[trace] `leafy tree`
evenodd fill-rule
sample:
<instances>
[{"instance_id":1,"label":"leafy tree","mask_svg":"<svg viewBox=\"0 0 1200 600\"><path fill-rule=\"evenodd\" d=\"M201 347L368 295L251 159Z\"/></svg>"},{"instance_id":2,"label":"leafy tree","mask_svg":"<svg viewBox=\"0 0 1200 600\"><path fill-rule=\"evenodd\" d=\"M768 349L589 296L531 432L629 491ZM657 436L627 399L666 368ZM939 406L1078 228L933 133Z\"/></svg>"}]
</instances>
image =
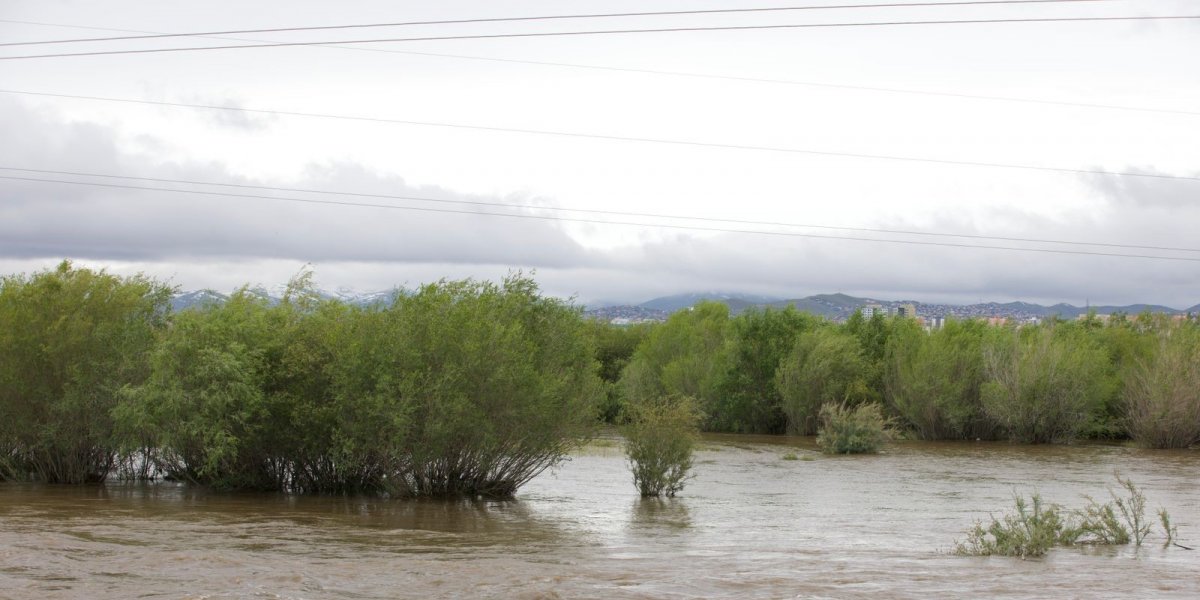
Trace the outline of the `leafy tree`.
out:
<instances>
[{"instance_id":1,"label":"leafy tree","mask_svg":"<svg viewBox=\"0 0 1200 600\"><path fill-rule=\"evenodd\" d=\"M32 477L48 482L78 483L104 480L117 462L112 413L121 387L139 382L147 375L143 358L153 345L155 332L165 327L171 288L141 276L123 277L74 266L66 260L55 268L28 276L11 276L0 279L0 415L0 479Z\"/></svg>"},{"instance_id":2,"label":"leafy tree","mask_svg":"<svg viewBox=\"0 0 1200 600\"><path fill-rule=\"evenodd\" d=\"M747 310L732 320L728 334L728 345L708 423L708 430L748 433L785 433L787 424L787 417L783 410L782 400L775 381L779 365L791 351L798 336L802 333L824 325L824 321L814 315L799 312L790 306L783 310Z\"/></svg>"},{"instance_id":3,"label":"leafy tree","mask_svg":"<svg viewBox=\"0 0 1200 600\"><path fill-rule=\"evenodd\" d=\"M231 489L279 489L285 476L270 469L273 449L269 447L270 428L278 422L270 409L270 381L281 349L271 309L266 299L243 288L224 303L179 313L150 359L151 375L145 384L128 389L116 416L125 445L131 448L155 448L159 468L169 477Z\"/></svg>"},{"instance_id":4,"label":"leafy tree","mask_svg":"<svg viewBox=\"0 0 1200 600\"><path fill-rule=\"evenodd\" d=\"M397 404L399 414L408 416L403 439L386 443L403 448L410 462L407 470L388 480L395 493L418 495L466 495L509 496L539 472L563 459L569 450L592 433L603 388L596 374L595 352L580 311L558 300L541 297L533 280L513 275L499 285L470 281L437 283L401 299L381 317L387 337L362 348L377 365L371 369L379 379L366 381L370 390Z\"/></svg>"},{"instance_id":5,"label":"leafy tree","mask_svg":"<svg viewBox=\"0 0 1200 600\"><path fill-rule=\"evenodd\" d=\"M1013 440L1025 443L1068 443L1087 429L1097 416L1100 401L1108 391L1110 367L1107 354L1083 329L1050 325L1041 327L1009 328L999 330L985 341L983 351L986 382L982 389L982 400L987 415L998 423Z\"/></svg>"},{"instance_id":6,"label":"leafy tree","mask_svg":"<svg viewBox=\"0 0 1200 600\"><path fill-rule=\"evenodd\" d=\"M829 403L846 403L852 406L871 399L872 394L867 385L868 362L857 339L842 329L831 327L824 327L803 334L799 337L792 351L779 367L776 382L788 420L787 430L792 434L810 435L816 432L818 425L818 416L822 406Z\"/></svg>"},{"instance_id":7,"label":"leafy tree","mask_svg":"<svg viewBox=\"0 0 1200 600\"><path fill-rule=\"evenodd\" d=\"M627 402L634 403L661 397L685 396L697 399L703 412L709 412L717 403L717 386L720 377L730 320L727 306L720 303L702 301L690 310L675 312L666 323L653 329L645 341L637 349L624 372L621 382Z\"/></svg>"},{"instance_id":8,"label":"leafy tree","mask_svg":"<svg viewBox=\"0 0 1200 600\"><path fill-rule=\"evenodd\" d=\"M928 440L992 438L995 434L995 426L986 417L980 394L984 376L983 369L982 341L987 327L982 321L947 321L944 327L926 333L911 320L902 320L896 326L888 342L886 381L887 397L892 408L919 438Z\"/></svg>"},{"instance_id":9,"label":"leafy tree","mask_svg":"<svg viewBox=\"0 0 1200 600\"><path fill-rule=\"evenodd\" d=\"M591 320L589 328L595 340L596 350L596 357L599 363L599 375L605 385L606 397L600 412L601 419L608 423L616 423L624 401L623 390L619 383L624 368L628 364L637 348L649 335L655 325L650 323L643 323L628 325L615 325L597 320Z\"/></svg>"}]
</instances>

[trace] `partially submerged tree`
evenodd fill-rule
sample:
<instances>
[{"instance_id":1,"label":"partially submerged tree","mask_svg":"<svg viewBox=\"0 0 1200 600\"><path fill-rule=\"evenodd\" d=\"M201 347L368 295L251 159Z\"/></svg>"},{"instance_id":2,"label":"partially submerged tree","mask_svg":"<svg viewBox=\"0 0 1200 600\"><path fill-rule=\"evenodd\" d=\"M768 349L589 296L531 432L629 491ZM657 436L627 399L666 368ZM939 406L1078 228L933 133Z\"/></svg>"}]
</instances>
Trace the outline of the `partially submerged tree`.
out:
<instances>
[{"instance_id":1,"label":"partially submerged tree","mask_svg":"<svg viewBox=\"0 0 1200 600\"><path fill-rule=\"evenodd\" d=\"M674 496L681 490L690 477L694 448L698 438L699 424L702 417L693 398L682 396L661 396L641 399L630 404L626 413L627 422L621 430L626 441L625 452L633 475L634 483L643 497Z\"/></svg>"},{"instance_id":2,"label":"partially submerged tree","mask_svg":"<svg viewBox=\"0 0 1200 600\"><path fill-rule=\"evenodd\" d=\"M139 383L148 374L144 358L153 345L156 332L165 326L171 288L141 276L124 277L74 266L66 260L52 270L0 279L0 416L0 479L32 477L45 482L78 483L104 480L116 463L112 412L122 386Z\"/></svg>"}]
</instances>

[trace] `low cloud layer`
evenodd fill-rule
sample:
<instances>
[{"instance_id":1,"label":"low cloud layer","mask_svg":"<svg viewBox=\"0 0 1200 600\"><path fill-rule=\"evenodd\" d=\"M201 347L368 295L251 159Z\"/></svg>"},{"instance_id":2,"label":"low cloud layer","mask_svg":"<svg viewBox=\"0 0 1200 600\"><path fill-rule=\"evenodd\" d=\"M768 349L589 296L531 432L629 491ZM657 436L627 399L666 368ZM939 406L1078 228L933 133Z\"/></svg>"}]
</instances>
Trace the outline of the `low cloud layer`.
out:
<instances>
[{"instance_id":1,"label":"low cloud layer","mask_svg":"<svg viewBox=\"0 0 1200 600\"><path fill-rule=\"evenodd\" d=\"M239 283L280 284L304 264L313 264L322 285L372 290L448 277L497 277L512 269L534 270L546 291L587 301L641 301L658 295L703 290L738 291L792 297L828 292L934 301L1022 300L1042 302L1161 303L1182 308L1200 303L1200 263L764 235L679 232L653 242L607 250L585 247L558 221L439 212L502 212L498 208L439 202L425 202L31 173L9 170L0 176L195 190L307 200L383 204L425 210L408 210L308 203L253 197L235 197L0 179L0 268L7 272L33 270L67 257L120 271L134 269L169 278L184 288L215 287L223 290ZM312 165L295 181L258 181L238 176L221 164L162 162L123 143L115 130L97 124L64 122L59 116L0 98L0 127L7 141L0 148L0 166L126 175L134 177L331 190L473 202L502 202L502 198L467 196L446 188L411 186L399 177L346 162ZM1092 177L1078 181L1095 199L1090 209L1060 218L998 206L987 209L986 229L951 212L922 216L922 229L957 233L1170 247L1200 247L1193 228L1200 219L1200 182L1164 179ZM1037 244L1064 250L1200 258L1200 253L1111 247ZM998 246L1035 246L1028 243L847 232L847 236ZM869 222L863 226L916 230L915 224ZM506 209L505 213L529 216L554 214L530 209ZM790 232L841 236L838 232L795 229ZM149 148L163 141L139 140L137 148Z\"/></svg>"}]
</instances>

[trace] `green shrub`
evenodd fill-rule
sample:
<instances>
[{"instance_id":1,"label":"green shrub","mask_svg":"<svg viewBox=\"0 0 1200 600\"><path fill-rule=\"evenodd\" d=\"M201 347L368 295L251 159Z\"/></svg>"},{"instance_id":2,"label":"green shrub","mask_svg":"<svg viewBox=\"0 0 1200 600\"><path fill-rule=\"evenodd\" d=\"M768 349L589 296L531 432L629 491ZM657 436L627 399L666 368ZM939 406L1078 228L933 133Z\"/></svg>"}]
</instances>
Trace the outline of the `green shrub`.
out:
<instances>
[{"instance_id":1,"label":"green shrub","mask_svg":"<svg viewBox=\"0 0 1200 600\"><path fill-rule=\"evenodd\" d=\"M980 321L961 322L950 320L942 327L927 333L913 323L895 327L888 348L886 395L891 406L917 438L928 440L993 438L996 434L996 426L986 415L980 397L984 377L981 345L987 325Z\"/></svg>"},{"instance_id":2,"label":"green shrub","mask_svg":"<svg viewBox=\"0 0 1200 600\"><path fill-rule=\"evenodd\" d=\"M580 311L562 301L541 296L533 280L511 275L499 285L471 281L445 282L424 286L416 293L398 298L394 306L378 315L356 345L347 346L336 367L337 396L347 403L369 398L367 415L347 414L345 418L359 428L367 428L380 416L392 424L373 441L395 453L403 468L387 475L387 490L399 495L508 497L540 472L564 459L569 451L593 435L603 388L596 374L595 350Z\"/></svg>"},{"instance_id":3,"label":"green shrub","mask_svg":"<svg viewBox=\"0 0 1200 600\"><path fill-rule=\"evenodd\" d=\"M627 423L621 428L626 441L625 451L633 475L634 483L643 497L675 496L691 476L690 471L693 464L693 453L698 438L699 424L702 418L694 399L684 396L664 396L631 404L627 408Z\"/></svg>"},{"instance_id":4,"label":"green shrub","mask_svg":"<svg viewBox=\"0 0 1200 600\"><path fill-rule=\"evenodd\" d=\"M1122 496L1110 488L1111 501L1102 504L1089 496L1084 496L1088 503L1082 510L1074 511L1074 516L1078 522L1071 527L1072 539L1073 543L1105 545L1124 545L1132 542L1137 546L1141 546L1151 530L1151 525L1146 519L1145 511L1146 499L1144 495L1131 480L1123 477L1118 473L1114 473L1117 482L1128 495ZM1160 517L1165 511L1160 511Z\"/></svg>"},{"instance_id":5,"label":"green shrub","mask_svg":"<svg viewBox=\"0 0 1200 600\"><path fill-rule=\"evenodd\" d=\"M821 317L799 312L790 306L783 310L750 308L731 320L729 329L727 348L724 354L714 401L706 407L707 419L705 430L712 431L776 434L784 433L787 428L787 417L775 379L780 364L791 352L799 335L823 325Z\"/></svg>"},{"instance_id":6,"label":"green shrub","mask_svg":"<svg viewBox=\"0 0 1200 600\"><path fill-rule=\"evenodd\" d=\"M724 354L727 349L727 334L730 322L728 305L714 302L702 302L689 309L676 312L663 324L652 329L647 337L638 347L623 372L620 383L626 403L633 404L664 396L688 396L696 400L701 410L708 411L717 403L717 388L725 361Z\"/></svg>"},{"instance_id":7,"label":"green shrub","mask_svg":"<svg viewBox=\"0 0 1200 600\"><path fill-rule=\"evenodd\" d=\"M514 275L499 285L469 281L437 283L396 299L393 307L354 309L335 301L318 300L303 275L277 306L244 290L224 304L181 314L152 358L152 375L147 384L130 389L119 414L127 437L140 445L149 431L163 471L171 477L228 489L278 489L306 493L384 492L407 496L510 496L524 483L559 460L594 431L600 388L592 344L579 311L560 301L541 297L533 281Z\"/></svg>"},{"instance_id":8,"label":"green shrub","mask_svg":"<svg viewBox=\"0 0 1200 600\"><path fill-rule=\"evenodd\" d=\"M156 333L165 327L169 308L170 288L141 276L123 277L74 267L66 260L53 269L26 276L10 276L0 280L0 480L32 478L51 483L78 483L103 481L119 462L112 415L121 387L140 383L148 375L144 357L153 347Z\"/></svg>"},{"instance_id":9,"label":"green shrub","mask_svg":"<svg viewBox=\"0 0 1200 600\"><path fill-rule=\"evenodd\" d=\"M1073 542L1069 534L1064 538L1067 526L1060 506L1052 504L1046 504L1036 492L1028 504L1022 496L1014 496L1015 513L1004 515L1001 519L991 518L990 524L985 527L982 522L977 522L968 532L966 540L957 544L955 551L958 555L981 556L997 555L1024 558L1042 556L1053 547Z\"/></svg>"},{"instance_id":10,"label":"green shrub","mask_svg":"<svg viewBox=\"0 0 1200 600\"><path fill-rule=\"evenodd\" d=\"M1068 511L1057 505L1045 505L1038 494L1032 495L1032 504L1027 504L1023 497L1015 496L1016 513L1005 515L1000 521L992 517L988 527L978 521L968 532L966 541L956 544L955 553L962 555L982 556L991 555L1017 556L1022 558L1041 556L1054 546L1068 546L1077 544L1122 545L1132 543L1140 547L1152 528L1145 518L1145 496L1132 481L1116 473L1116 480L1128 495L1123 497L1110 489L1111 501L1101 504L1090 497L1084 496L1088 503L1082 510ZM1159 515L1169 546L1177 534L1165 510L1160 508Z\"/></svg>"},{"instance_id":11,"label":"green shrub","mask_svg":"<svg viewBox=\"0 0 1200 600\"><path fill-rule=\"evenodd\" d=\"M866 381L867 363L860 344L856 338L834 327L823 327L799 336L791 353L783 360L777 372L776 382L788 420L788 432L808 436L817 432L820 411L824 405L844 401L858 402L870 396Z\"/></svg>"},{"instance_id":12,"label":"green shrub","mask_svg":"<svg viewBox=\"0 0 1200 600\"><path fill-rule=\"evenodd\" d=\"M1185 448L1200 441L1200 330L1189 325L1160 333L1158 346L1149 359L1138 360L1126 373L1124 391L1126 410L1126 423L1130 436L1141 445L1154 448Z\"/></svg>"},{"instance_id":13,"label":"green shrub","mask_svg":"<svg viewBox=\"0 0 1200 600\"><path fill-rule=\"evenodd\" d=\"M820 414L821 425L816 442L823 452L833 454L875 453L893 436L890 421L883 416L880 405L876 403L868 403L851 408L843 404L827 404L821 407Z\"/></svg>"},{"instance_id":14,"label":"green shrub","mask_svg":"<svg viewBox=\"0 0 1200 600\"><path fill-rule=\"evenodd\" d=\"M987 415L1001 426L1012 440L1024 443L1070 443L1093 422L1110 385L1108 355L1084 329L1049 325L1048 326L1001 330L984 343L983 354L987 380L982 389L983 405Z\"/></svg>"}]
</instances>

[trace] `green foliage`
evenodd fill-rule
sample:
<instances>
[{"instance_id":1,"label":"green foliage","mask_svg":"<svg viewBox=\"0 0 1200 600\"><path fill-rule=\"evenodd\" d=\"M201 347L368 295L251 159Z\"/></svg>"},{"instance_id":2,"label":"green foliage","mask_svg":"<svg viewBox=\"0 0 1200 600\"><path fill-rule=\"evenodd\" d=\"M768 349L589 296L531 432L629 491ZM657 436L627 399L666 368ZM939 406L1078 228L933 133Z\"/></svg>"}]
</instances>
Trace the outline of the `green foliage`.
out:
<instances>
[{"instance_id":1,"label":"green foliage","mask_svg":"<svg viewBox=\"0 0 1200 600\"><path fill-rule=\"evenodd\" d=\"M1052 326L997 330L985 340L983 350L984 369L988 380L982 387L982 401L987 416L999 424L1012 440L1025 443L1070 443L1094 421L1101 401L1112 382L1108 355L1084 329Z\"/></svg>"},{"instance_id":2,"label":"green foliage","mask_svg":"<svg viewBox=\"0 0 1200 600\"><path fill-rule=\"evenodd\" d=\"M1164 548L1165 548L1177 543L1175 541L1178 536L1177 528L1172 524L1169 513L1166 509L1160 508L1157 513L1159 517L1161 526L1165 537Z\"/></svg>"},{"instance_id":3,"label":"green foliage","mask_svg":"<svg viewBox=\"0 0 1200 600\"><path fill-rule=\"evenodd\" d=\"M139 382L147 375L143 357L153 345L155 333L165 326L171 289L141 276L123 277L76 267L66 260L52 270L0 279L0 415L0 480L32 477L45 482L78 483L104 480L117 462L111 414L121 387Z\"/></svg>"},{"instance_id":4,"label":"green foliage","mask_svg":"<svg viewBox=\"0 0 1200 600\"><path fill-rule=\"evenodd\" d=\"M560 301L540 296L532 279L509 276L501 286L470 281L427 285L414 295L402 298L383 316L385 337L365 349L378 364L366 372L379 374L370 387L399 403L399 414L409 415L406 439L397 441L406 451L410 465L400 476L389 479L389 488L399 494L508 496L544 469L562 460L570 449L591 435L597 420L597 407L604 390L596 373L593 347L580 312Z\"/></svg>"},{"instance_id":5,"label":"green foliage","mask_svg":"<svg viewBox=\"0 0 1200 600\"><path fill-rule=\"evenodd\" d=\"M860 345L856 338L834 327L823 327L803 334L798 338L792 351L779 366L775 381L788 419L788 431L795 434L810 435L816 432L819 412L825 404L847 402L854 404L868 399L871 395L866 381L868 366Z\"/></svg>"},{"instance_id":6,"label":"green foliage","mask_svg":"<svg viewBox=\"0 0 1200 600\"><path fill-rule=\"evenodd\" d=\"M1200 441L1200 329L1189 325L1158 332L1155 348L1148 357L1140 358L1127 370L1124 382L1125 420L1130 436L1141 445L1154 448L1185 448Z\"/></svg>"},{"instance_id":7,"label":"green foliage","mask_svg":"<svg viewBox=\"0 0 1200 600\"><path fill-rule=\"evenodd\" d=\"M715 403L711 408L706 430L745 433L785 433L787 424L787 417L783 410L781 396L775 383L776 370L791 351L799 334L816 329L824 323L821 319L810 314L797 312L793 307L782 310L747 310L731 321L728 346L717 387Z\"/></svg>"},{"instance_id":8,"label":"green foliage","mask_svg":"<svg viewBox=\"0 0 1200 600\"><path fill-rule=\"evenodd\" d=\"M717 387L721 374L730 320L727 305L713 302L701 302L691 309L677 312L665 323L653 329L634 354L624 371L621 381L627 403L634 404L668 396L688 396L697 400L704 412L716 405Z\"/></svg>"},{"instance_id":9,"label":"green foliage","mask_svg":"<svg viewBox=\"0 0 1200 600\"><path fill-rule=\"evenodd\" d=\"M1084 496L1088 503L1082 510L1068 511L1057 505L1044 505L1039 495L1035 493L1029 506L1021 496L1015 496L1016 513L1005 515L1000 521L993 517L987 527L978 521L968 532L966 541L956 544L956 554L977 556L998 555L1024 557L1043 556L1050 548L1077 544L1120 545L1132 543L1140 547L1152 529L1145 517L1146 498L1131 480L1116 473L1115 478L1128 496L1122 496L1110 489L1111 501L1101 504L1090 497ZM1159 516L1170 546L1177 534L1165 510L1160 509Z\"/></svg>"},{"instance_id":10,"label":"green foliage","mask_svg":"<svg viewBox=\"0 0 1200 600\"><path fill-rule=\"evenodd\" d=\"M337 491L353 488L353 461L334 455L332 447L338 422L337 407L331 395L331 366L348 310L338 302L316 300L307 272L293 281L283 301L274 307L260 295L243 288L225 303L180 313L151 357L151 377L144 385L128 389L116 416L127 447L154 447L160 468L168 477L230 489L287 489L297 491Z\"/></svg>"},{"instance_id":11,"label":"green foliage","mask_svg":"<svg viewBox=\"0 0 1200 600\"><path fill-rule=\"evenodd\" d=\"M1111 501L1101 504L1087 496L1088 504L1083 510L1076 512L1080 522L1075 528L1078 543L1087 543L1109 545L1123 545L1131 542L1140 547L1151 530L1151 525L1146 519L1145 511L1146 501L1145 496L1130 479L1122 477L1118 471L1114 476L1119 485L1127 495L1123 497L1110 488ZM1166 519L1165 526L1169 525L1169 517L1165 517L1165 510L1160 510L1160 519ZM1174 535L1174 530L1167 530L1168 538Z\"/></svg>"},{"instance_id":12,"label":"green foliage","mask_svg":"<svg viewBox=\"0 0 1200 600\"><path fill-rule=\"evenodd\" d=\"M598 373L605 386L605 399L600 409L600 418L606 423L616 423L624 401L624 391L619 382L624 369L641 343L648 337L655 324L643 323L628 325L616 325L593 319L589 324L589 329L595 340L596 358L600 365Z\"/></svg>"},{"instance_id":13,"label":"green foliage","mask_svg":"<svg viewBox=\"0 0 1200 600\"><path fill-rule=\"evenodd\" d=\"M880 405L876 403L866 403L853 408L840 404L829 403L822 406L819 415L821 423L816 443L826 454L838 454L876 453L888 441L893 437L890 421L883 416Z\"/></svg>"},{"instance_id":14,"label":"green foliage","mask_svg":"<svg viewBox=\"0 0 1200 600\"><path fill-rule=\"evenodd\" d=\"M533 281L514 275L498 285L468 281L437 283L397 299L391 308L352 309L340 303L318 299L303 275L276 307L244 289L224 304L181 314L152 359L152 376L146 384L130 390L119 414L129 443L154 446L163 471L176 478L228 489L280 489L309 493L385 491L401 495L509 495L591 433L602 388L595 374L594 349L579 311L561 302L540 297Z\"/></svg>"},{"instance_id":15,"label":"green foliage","mask_svg":"<svg viewBox=\"0 0 1200 600\"><path fill-rule=\"evenodd\" d=\"M627 408L627 422L621 430L626 440L625 452L633 475L634 483L643 497L674 496L682 489L689 477L702 416L694 399L684 396L665 396L630 404Z\"/></svg>"},{"instance_id":16,"label":"green foliage","mask_svg":"<svg viewBox=\"0 0 1200 600\"><path fill-rule=\"evenodd\" d=\"M888 343L886 366L886 394L891 406L918 438L928 440L951 439L989 439L995 436L995 426L986 417L981 398L984 374L981 347L987 326L981 321L947 321L944 327L926 333L911 320L903 320L896 325Z\"/></svg>"},{"instance_id":17,"label":"green foliage","mask_svg":"<svg viewBox=\"0 0 1200 600\"><path fill-rule=\"evenodd\" d=\"M1054 504L1046 504L1036 492L1029 503L1022 496L1014 496L1015 513L1006 514L1001 519L991 518L991 522L986 527L979 521L968 531L966 541L957 543L955 551L958 555L979 556L1010 556L1022 558L1041 557L1052 548L1061 545L1070 545L1073 541L1060 507Z\"/></svg>"}]
</instances>

